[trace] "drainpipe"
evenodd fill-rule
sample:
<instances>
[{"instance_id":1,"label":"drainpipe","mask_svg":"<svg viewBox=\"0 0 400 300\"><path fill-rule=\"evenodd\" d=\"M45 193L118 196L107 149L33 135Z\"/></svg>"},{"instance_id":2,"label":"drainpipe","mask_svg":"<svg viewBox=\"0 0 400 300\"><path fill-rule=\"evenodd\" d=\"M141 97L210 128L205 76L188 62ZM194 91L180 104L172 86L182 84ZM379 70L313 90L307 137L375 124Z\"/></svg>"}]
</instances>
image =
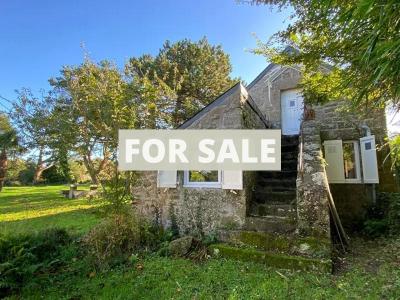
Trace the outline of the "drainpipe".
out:
<instances>
[{"instance_id":1,"label":"drainpipe","mask_svg":"<svg viewBox=\"0 0 400 300\"><path fill-rule=\"evenodd\" d=\"M361 125L361 129L365 130L365 136L369 136L371 135L371 131L369 127L365 124L365 122ZM376 184L372 184L372 200L373 204L376 204Z\"/></svg>"}]
</instances>

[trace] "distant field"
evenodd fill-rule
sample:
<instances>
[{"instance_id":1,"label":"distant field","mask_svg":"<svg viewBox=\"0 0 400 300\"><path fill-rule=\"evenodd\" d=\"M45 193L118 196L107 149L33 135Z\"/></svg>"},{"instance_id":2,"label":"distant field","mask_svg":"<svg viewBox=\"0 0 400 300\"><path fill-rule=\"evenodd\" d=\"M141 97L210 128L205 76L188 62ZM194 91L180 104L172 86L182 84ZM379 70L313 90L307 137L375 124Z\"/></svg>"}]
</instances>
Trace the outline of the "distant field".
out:
<instances>
[{"instance_id":1,"label":"distant field","mask_svg":"<svg viewBox=\"0 0 400 300\"><path fill-rule=\"evenodd\" d=\"M0 232L15 234L36 231L56 226L65 228L75 233L81 233L86 231L97 222L98 219L95 214L93 208L101 204L98 203L90 203L86 198L78 199L68 199L61 195L59 191L70 188L65 185L54 185L50 186L26 187L5 187L0 194ZM86 189L89 187L81 187L78 189Z\"/></svg>"}]
</instances>

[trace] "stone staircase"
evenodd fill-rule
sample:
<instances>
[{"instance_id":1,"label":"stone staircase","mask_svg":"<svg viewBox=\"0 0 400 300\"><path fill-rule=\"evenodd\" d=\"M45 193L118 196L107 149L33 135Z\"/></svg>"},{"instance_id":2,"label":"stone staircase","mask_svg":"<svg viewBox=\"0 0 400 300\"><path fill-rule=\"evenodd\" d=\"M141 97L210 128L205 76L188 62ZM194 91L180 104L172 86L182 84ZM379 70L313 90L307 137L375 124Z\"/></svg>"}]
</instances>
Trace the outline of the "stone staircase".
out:
<instances>
[{"instance_id":1,"label":"stone staircase","mask_svg":"<svg viewBox=\"0 0 400 300\"><path fill-rule=\"evenodd\" d=\"M258 172L255 186L244 226L239 230L222 230L218 232L218 239L220 243L211 245L210 249L212 253L224 257L257 262L276 268L324 272L331 273L332 267L330 241L300 236L295 232L296 226L296 188L299 136L282 136L282 171L272 171Z\"/></svg>"},{"instance_id":2,"label":"stone staircase","mask_svg":"<svg viewBox=\"0 0 400 300\"><path fill-rule=\"evenodd\" d=\"M299 139L298 135L292 136L282 136L281 144L282 166L281 171L267 171L257 172L257 176L256 183L253 194L253 199L250 205L245 226L245 230L255 231L285 233L290 233L295 229L296 221L296 189L297 167Z\"/></svg>"}]
</instances>

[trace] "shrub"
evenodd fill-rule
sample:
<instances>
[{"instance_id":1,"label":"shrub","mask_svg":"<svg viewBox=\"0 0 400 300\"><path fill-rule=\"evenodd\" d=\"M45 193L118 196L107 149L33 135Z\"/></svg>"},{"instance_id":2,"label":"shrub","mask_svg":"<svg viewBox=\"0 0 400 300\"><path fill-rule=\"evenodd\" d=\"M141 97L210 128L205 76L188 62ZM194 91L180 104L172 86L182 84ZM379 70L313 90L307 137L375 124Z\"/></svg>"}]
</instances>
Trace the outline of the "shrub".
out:
<instances>
[{"instance_id":1,"label":"shrub","mask_svg":"<svg viewBox=\"0 0 400 300\"><path fill-rule=\"evenodd\" d=\"M377 199L375 204L370 206L367 211L367 219L364 223L364 232L368 235L372 237L376 237L382 235L389 234L396 234L400 233L400 193L392 193L382 192L377 194Z\"/></svg>"},{"instance_id":2,"label":"shrub","mask_svg":"<svg viewBox=\"0 0 400 300\"><path fill-rule=\"evenodd\" d=\"M135 174L132 172L121 172L114 170L109 179L101 181L102 185L102 191L99 195L108 205L106 208L113 213L117 213L122 212L127 210L133 199L131 191L131 185L135 178Z\"/></svg>"},{"instance_id":3,"label":"shrub","mask_svg":"<svg viewBox=\"0 0 400 300\"><path fill-rule=\"evenodd\" d=\"M364 223L364 233L373 238L383 235L387 233L389 228L388 226L388 222L386 218L382 219L367 219Z\"/></svg>"},{"instance_id":4,"label":"shrub","mask_svg":"<svg viewBox=\"0 0 400 300\"><path fill-rule=\"evenodd\" d=\"M39 274L56 271L60 266L64 265L67 258L63 256L64 251L66 246L71 244L72 239L64 229L54 228L39 232L33 235L9 236L0 236L0 298L12 292L18 291L20 289Z\"/></svg>"},{"instance_id":5,"label":"shrub","mask_svg":"<svg viewBox=\"0 0 400 300\"><path fill-rule=\"evenodd\" d=\"M124 262L133 254L138 251L149 250L154 250L162 243L166 235L164 231L159 226L152 226L143 220L139 218L132 208L122 211L113 213L108 216L100 223L91 230L82 240L83 244L87 250L88 257L96 267L103 268L112 266Z\"/></svg>"},{"instance_id":6,"label":"shrub","mask_svg":"<svg viewBox=\"0 0 400 300\"><path fill-rule=\"evenodd\" d=\"M391 234L400 234L400 194L398 193L392 193L391 200L389 205L388 218L388 226Z\"/></svg>"}]
</instances>

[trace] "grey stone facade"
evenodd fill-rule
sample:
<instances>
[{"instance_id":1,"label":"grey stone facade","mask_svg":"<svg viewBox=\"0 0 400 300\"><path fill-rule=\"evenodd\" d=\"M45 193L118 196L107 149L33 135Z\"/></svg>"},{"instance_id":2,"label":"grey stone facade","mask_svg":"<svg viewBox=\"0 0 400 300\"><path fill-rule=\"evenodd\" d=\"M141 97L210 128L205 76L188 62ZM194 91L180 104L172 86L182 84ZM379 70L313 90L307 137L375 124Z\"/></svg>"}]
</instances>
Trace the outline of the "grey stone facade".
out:
<instances>
[{"instance_id":1,"label":"grey stone facade","mask_svg":"<svg viewBox=\"0 0 400 300\"><path fill-rule=\"evenodd\" d=\"M162 189L156 187L156 172L142 172L133 193L136 197L136 206L142 214L166 227L177 225L181 233L207 234L219 229L230 229L241 228L245 221L248 202L251 197L251 189L254 178L254 172L243 172L243 190L234 191L217 188L203 188L184 187L183 182L183 172L178 172L178 188ZM266 121L243 86L239 83L233 87L181 126L180 128L197 129L263 129L267 127Z\"/></svg>"},{"instance_id":2,"label":"grey stone facade","mask_svg":"<svg viewBox=\"0 0 400 300\"><path fill-rule=\"evenodd\" d=\"M329 240L330 234L330 225L328 199L328 192L326 186L327 179L325 173L320 134L320 124L316 121L304 121L302 125L297 181L297 209L298 229L301 235L310 236L323 237Z\"/></svg>"},{"instance_id":3,"label":"grey stone facade","mask_svg":"<svg viewBox=\"0 0 400 300\"><path fill-rule=\"evenodd\" d=\"M271 122L273 128L281 128L281 92L285 90L297 88L301 77L301 73L298 69L290 67L281 67L276 65L272 65L266 69L269 72L263 72L260 77L257 78L247 87L250 94L264 115L267 120Z\"/></svg>"},{"instance_id":4,"label":"grey stone facade","mask_svg":"<svg viewBox=\"0 0 400 300\"><path fill-rule=\"evenodd\" d=\"M315 108L315 118L319 125L320 131L321 141L340 139L344 141L358 140L363 137L366 133L362 126L367 125L375 136L377 147L381 151L377 151L379 182L375 187L376 191L387 192L393 192L398 191L398 186L390 167L391 163L390 158L385 160L389 150L388 147L382 147L385 143L385 138L387 137L386 118L384 109L378 109L365 112L360 110L358 113L350 112L343 102L333 102ZM374 186L371 184L330 184L331 191L338 211L343 223L347 228L352 229L362 223L365 217L367 208L374 200Z\"/></svg>"},{"instance_id":5,"label":"grey stone facade","mask_svg":"<svg viewBox=\"0 0 400 300\"><path fill-rule=\"evenodd\" d=\"M305 236L311 236L330 240L330 225L327 193L325 184L327 180L323 164L323 141L332 139L357 140L366 134L360 125L368 125L378 144L383 144L386 133L385 115L383 109L361 114L347 113L340 102L335 102L315 107L315 120L302 122L300 155L298 160L297 185L297 217L296 221L297 232ZM257 174L253 172L243 172L243 190L232 191L219 188L203 188L184 187L183 182L183 172L178 172L178 188L162 189L156 187L156 172L143 172L140 177L133 191L136 199L136 206L142 214L166 227L177 225L181 233L205 234L221 229L244 229L249 213L249 207L254 195L253 190ZM290 67L282 67L271 64L246 89L241 84L237 84L180 126L180 129L253 129L281 128L281 93L286 90L298 88L301 77L299 69ZM358 218L362 219L366 207L371 201L373 185L364 184L331 184L330 188L338 211L345 224L350 224ZM376 188L381 191L397 191L397 185L387 165L383 166L382 162L387 153L387 149L378 153L380 183Z\"/></svg>"}]
</instances>

